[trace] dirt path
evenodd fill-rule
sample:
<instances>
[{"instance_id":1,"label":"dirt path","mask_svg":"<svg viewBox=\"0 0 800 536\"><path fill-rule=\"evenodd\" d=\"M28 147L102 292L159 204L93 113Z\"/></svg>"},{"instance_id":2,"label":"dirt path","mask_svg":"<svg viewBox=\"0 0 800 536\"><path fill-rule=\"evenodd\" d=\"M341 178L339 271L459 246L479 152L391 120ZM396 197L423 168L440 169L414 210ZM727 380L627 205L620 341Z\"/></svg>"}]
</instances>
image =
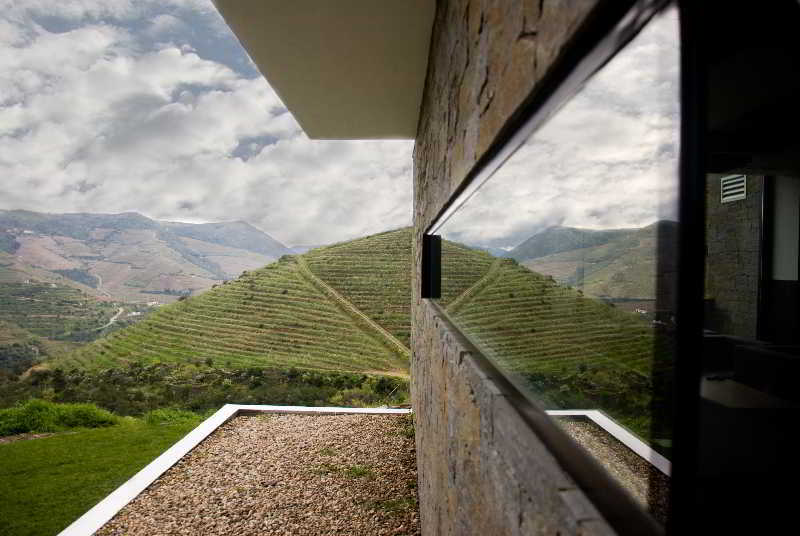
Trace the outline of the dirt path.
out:
<instances>
[{"instance_id":1,"label":"dirt path","mask_svg":"<svg viewBox=\"0 0 800 536\"><path fill-rule=\"evenodd\" d=\"M120 307L116 314L105 324L102 326L95 329L95 331L100 331L112 325L119 317L124 311L124 307Z\"/></svg>"},{"instance_id":2,"label":"dirt path","mask_svg":"<svg viewBox=\"0 0 800 536\"><path fill-rule=\"evenodd\" d=\"M97 277L98 280L98 284L96 288L97 291L101 293L110 298L112 298L111 294L104 290L103 289L103 283L102 276L99 274L94 274L96 278Z\"/></svg>"},{"instance_id":3,"label":"dirt path","mask_svg":"<svg viewBox=\"0 0 800 536\"><path fill-rule=\"evenodd\" d=\"M9 443L19 441L37 439L47 437L54 435L54 433L26 433L24 434L20 434L2 437L0 437L0 444Z\"/></svg>"}]
</instances>

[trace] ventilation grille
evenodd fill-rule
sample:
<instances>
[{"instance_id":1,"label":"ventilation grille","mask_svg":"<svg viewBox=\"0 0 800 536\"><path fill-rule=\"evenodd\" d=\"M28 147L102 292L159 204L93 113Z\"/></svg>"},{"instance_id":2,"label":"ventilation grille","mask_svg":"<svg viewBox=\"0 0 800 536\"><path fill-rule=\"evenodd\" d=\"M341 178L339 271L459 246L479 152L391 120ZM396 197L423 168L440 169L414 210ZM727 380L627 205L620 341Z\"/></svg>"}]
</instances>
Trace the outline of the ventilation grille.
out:
<instances>
[{"instance_id":1,"label":"ventilation grille","mask_svg":"<svg viewBox=\"0 0 800 536\"><path fill-rule=\"evenodd\" d=\"M721 178L721 203L727 203L745 199L746 197L746 175L732 175Z\"/></svg>"}]
</instances>

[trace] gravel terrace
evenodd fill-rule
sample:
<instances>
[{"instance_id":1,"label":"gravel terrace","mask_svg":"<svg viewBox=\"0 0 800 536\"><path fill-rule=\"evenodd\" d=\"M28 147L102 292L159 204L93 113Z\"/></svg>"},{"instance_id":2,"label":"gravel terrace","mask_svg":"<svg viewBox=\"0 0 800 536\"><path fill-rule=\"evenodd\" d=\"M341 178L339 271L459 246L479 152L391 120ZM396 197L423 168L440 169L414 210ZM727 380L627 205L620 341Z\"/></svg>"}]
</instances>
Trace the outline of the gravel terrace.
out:
<instances>
[{"instance_id":1,"label":"gravel terrace","mask_svg":"<svg viewBox=\"0 0 800 536\"><path fill-rule=\"evenodd\" d=\"M626 489L660 521L665 524L668 512L669 478L595 423L585 418L559 417L557 421L575 441L581 445Z\"/></svg>"},{"instance_id":2,"label":"gravel terrace","mask_svg":"<svg viewBox=\"0 0 800 536\"><path fill-rule=\"evenodd\" d=\"M167 535L217 536L222 535L415 535L420 533L416 495L416 460L409 415L328 415L262 414L236 417L221 427L157 480L95 534L104 536Z\"/></svg>"}]
</instances>

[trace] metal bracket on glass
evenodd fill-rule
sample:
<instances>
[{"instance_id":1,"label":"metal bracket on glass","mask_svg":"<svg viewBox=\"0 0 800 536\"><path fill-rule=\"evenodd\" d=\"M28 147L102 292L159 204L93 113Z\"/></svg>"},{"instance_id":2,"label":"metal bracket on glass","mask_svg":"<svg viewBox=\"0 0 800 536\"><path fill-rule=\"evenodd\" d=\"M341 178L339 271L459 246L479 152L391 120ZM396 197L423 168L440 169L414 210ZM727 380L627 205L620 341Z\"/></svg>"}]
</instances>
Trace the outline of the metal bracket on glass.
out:
<instances>
[{"instance_id":1,"label":"metal bracket on glass","mask_svg":"<svg viewBox=\"0 0 800 536\"><path fill-rule=\"evenodd\" d=\"M440 298L441 294L441 237L438 235L431 235L423 234L421 269L421 298L434 299Z\"/></svg>"}]
</instances>

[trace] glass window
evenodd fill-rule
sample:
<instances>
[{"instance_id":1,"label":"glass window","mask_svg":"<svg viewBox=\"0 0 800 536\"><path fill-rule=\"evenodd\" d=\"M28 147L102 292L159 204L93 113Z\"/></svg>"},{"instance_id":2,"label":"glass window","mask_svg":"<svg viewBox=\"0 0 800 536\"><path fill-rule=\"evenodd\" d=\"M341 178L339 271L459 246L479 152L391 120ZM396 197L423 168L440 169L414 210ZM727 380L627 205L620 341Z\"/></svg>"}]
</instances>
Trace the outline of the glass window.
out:
<instances>
[{"instance_id":1,"label":"glass window","mask_svg":"<svg viewBox=\"0 0 800 536\"><path fill-rule=\"evenodd\" d=\"M528 138L500 168L433 232L442 235L442 292L438 303L454 324L522 391L546 409L634 495L659 518L665 520L671 440L671 405L675 318L679 125L679 60L677 15L672 9L657 15L643 30Z\"/></svg>"}]
</instances>

